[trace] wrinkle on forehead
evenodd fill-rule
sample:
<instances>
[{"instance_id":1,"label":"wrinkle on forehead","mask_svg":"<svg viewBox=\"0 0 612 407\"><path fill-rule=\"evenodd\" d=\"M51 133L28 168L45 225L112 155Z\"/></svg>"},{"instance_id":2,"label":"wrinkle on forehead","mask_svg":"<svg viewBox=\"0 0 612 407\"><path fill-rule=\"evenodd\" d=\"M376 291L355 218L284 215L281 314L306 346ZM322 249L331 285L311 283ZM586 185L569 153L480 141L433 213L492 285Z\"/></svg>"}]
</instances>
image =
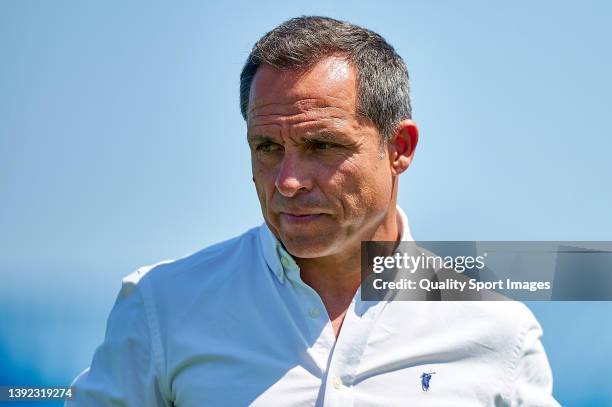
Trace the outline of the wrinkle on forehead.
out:
<instances>
[{"instance_id":1,"label":"wrinkle on forehead","mask_svg":"<svg viewBox=\"0 0 612 407\"><path fill-rule=\"evenodd\" d=\"M264 116L294 116L305 114L309 117L316 115L324 116L328 114L338 117L343 116L356 117L356 78L355 71L347 61L337 57L329 57L319 62L306 71L292 70L282 71L266 65L260 67L255 76L250 90L248 115L249 121Z\"/></svg>"},{"instance_id":2,"label":"wrinkle on forehead","mask_svg":"<svg viewBox=\"0 0 612 407\"><path fill-rule=\"evenodd\" d=\"M346 110L340 107L329 106L321 107L308 107L292 105L288 106L284 105L274 104L274 106L270 105L263 109L254 109L253 114L250 115L249 126L257 126L269 124L281 124L294 125L320 122L324 123L337 122L345 122L354 117L354 113Z\"/></svg>"},{"instance_id":3,"label":"wrinkle on forehead","mask_svg":"<svg viewBox=\"0 0 612 407\"><path fill-rule=\"evenodd\" d=\"M331 138L336 138L339 134L350 133L355 130L345 119L331 118L326 119L296 120L292 122L275 120L267 121L259 121L250 125L247 133L249 137L257 135L275 136L283 138L288 137L291 139L301 139L318 136L319 138L323 134L329 132L334 132L335 136Z\"/></svg>"},{"instance_id":4,"label":"wrinkle on forehead","mask_svg":"<svg viewBox=\"0 0 612 407\"><path fill-rule=\"evenodd\" d=\"M350 104L342 98L329 95L323 97L296 97L283 102L275 101L260 101L260 103L255 102L249 109L249 116L254 117L264 115L296 114L307 112L311 110L332 108L341 109L350 109Z\"/></svg>"}]
</instances>

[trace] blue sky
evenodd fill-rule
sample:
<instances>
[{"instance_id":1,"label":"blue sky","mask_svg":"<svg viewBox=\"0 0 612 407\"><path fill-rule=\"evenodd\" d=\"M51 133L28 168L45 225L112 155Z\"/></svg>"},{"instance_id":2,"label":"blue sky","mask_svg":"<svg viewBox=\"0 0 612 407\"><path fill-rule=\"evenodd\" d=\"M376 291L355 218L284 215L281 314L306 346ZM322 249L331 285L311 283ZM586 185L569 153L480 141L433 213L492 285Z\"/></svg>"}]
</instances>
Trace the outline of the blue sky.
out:
<instances>
[{"instance_id":1,"label":"blue sky","mask_svg":"<svg viewBox=\"0 0 612 407\"><path fill-rule=\"evenodd\" d=\"M423 240L612 240L610 138L611 57L609 49L611 6L609 2L424 2L215 2L54 2L13 0L0 3L0 198L0 271L4 283L0 288L0 352L10 355L10 369L0 374L0 379L66 382L86 365L103 334L105 321L123 276L141 265L177 257L238 234L262 221L250 173L250 160L238 100L238 74L254 40L284 20L302 14L328 15L363 25L382 34L406 60L412 80L414 116L422 135L413 165L400 181L399 203L408 214L414 237ZM597 401L612 395L597 387L597 377L610 374L612 351L601 344L611 336L609 303L592 304L537 304L532 307L545 327L545 342L557 377L556 394L567 403ZM571 376L577 363L593 375ZM48 352L60 346L68 347L67 353ZM573 358L577 351L584 355L580 362Z\"/></svg>"}]
</instances>

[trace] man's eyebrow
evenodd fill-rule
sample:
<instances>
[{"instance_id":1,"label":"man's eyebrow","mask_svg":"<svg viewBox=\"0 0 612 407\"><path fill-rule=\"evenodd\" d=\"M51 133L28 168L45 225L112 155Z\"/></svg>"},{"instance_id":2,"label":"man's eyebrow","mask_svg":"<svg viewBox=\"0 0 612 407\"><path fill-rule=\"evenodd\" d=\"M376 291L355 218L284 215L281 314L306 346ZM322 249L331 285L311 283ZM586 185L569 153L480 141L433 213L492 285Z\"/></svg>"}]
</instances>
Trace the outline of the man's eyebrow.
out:
<instances>
[{"instance_id":1,"label":"man's eyebrow","mask_svg":"<svg viewBox=\"0 0 612 407\"><path fill-rule=\"evenodd\" d=\"M258 134L249 135L251 134L247 135L247 140L249 143L264 142L274 142L273 138L269 136Z\"/></svg>"},{"instance_id":2,"label":"man's eyebrow","mask_svg":"<svg viewBox=\"0 0 612 407\"><path fill-rule=\"evenodd\" d=\"M325 131L319 131L313 132L305 136L306 139L315 139L319 141L327 141L331 142L336 141L342 136L338 134L327 130Z\"/></svg>"},{"instance_id":3,"label":"man's eyebrow","mask_svg":"<svg viewBox=\"0 0 612 407\"><path fill-rule=\"evenodd\" d=\"M333 131L327 130L311 131L299 137L304 141L309 142L315 141L335 143L342 142L344 139L342 134ZM254 133L256 134L247 134L247 141L249 144L264 143L268 142L275 143L279 143L276 138L271 136L260 134Z\"/></svg>"},{"instance_id":4,"label":"man's eyebrow","mask_svg":"<svg viewBox=\"0 0 612 407\"><path fill-rule=\"evenodd\" d=\"M304 139L311 141L324 142L342 144L347 145L354 144L354 141L346 134L342 132L330 130L321 130L319 131L314 131L304 136Z\"/></svg>"}]
</instances>

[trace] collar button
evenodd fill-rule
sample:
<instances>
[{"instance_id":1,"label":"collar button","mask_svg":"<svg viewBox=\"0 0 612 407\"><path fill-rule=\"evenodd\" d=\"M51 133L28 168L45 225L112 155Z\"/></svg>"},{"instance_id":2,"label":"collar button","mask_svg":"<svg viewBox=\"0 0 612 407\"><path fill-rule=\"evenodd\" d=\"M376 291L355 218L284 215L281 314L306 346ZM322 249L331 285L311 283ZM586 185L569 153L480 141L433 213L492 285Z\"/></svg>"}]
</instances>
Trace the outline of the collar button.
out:
<instances>
[{"instance_id":1,"label":"collar button","mask_svg":"<svg viewBox=\"0 0 612 407\"><path fill-rule=\"evenodd\" d=\"M281 264L282 264L284 268L288 268L289 266L289 262L287 258L286 257L282 257L281 260Z\"/></svg>"}]
</instances>

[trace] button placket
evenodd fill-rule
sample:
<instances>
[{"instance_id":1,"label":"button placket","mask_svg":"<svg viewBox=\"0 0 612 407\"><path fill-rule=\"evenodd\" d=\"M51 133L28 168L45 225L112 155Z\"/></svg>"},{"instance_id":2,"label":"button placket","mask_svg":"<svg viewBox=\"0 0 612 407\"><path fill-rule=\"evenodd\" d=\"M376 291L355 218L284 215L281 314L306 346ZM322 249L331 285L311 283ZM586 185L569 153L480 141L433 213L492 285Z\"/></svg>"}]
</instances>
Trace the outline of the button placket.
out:
<instances>
[{"instance_id":1,"label":"button placket","mask_svg":"<svg viewBox=\"0 0 612 407\"><path fill-rule=\"evenodd\" d=\"M367 344L372 325L381 309L377 307L369 309L367 313L357 311L363 305L359 299L352 301L347 311L343 325L334 347L328 370L328 382L324 406L351 406L354 402L353 381L362 356Z\"/></svg>"}]
</instances>

